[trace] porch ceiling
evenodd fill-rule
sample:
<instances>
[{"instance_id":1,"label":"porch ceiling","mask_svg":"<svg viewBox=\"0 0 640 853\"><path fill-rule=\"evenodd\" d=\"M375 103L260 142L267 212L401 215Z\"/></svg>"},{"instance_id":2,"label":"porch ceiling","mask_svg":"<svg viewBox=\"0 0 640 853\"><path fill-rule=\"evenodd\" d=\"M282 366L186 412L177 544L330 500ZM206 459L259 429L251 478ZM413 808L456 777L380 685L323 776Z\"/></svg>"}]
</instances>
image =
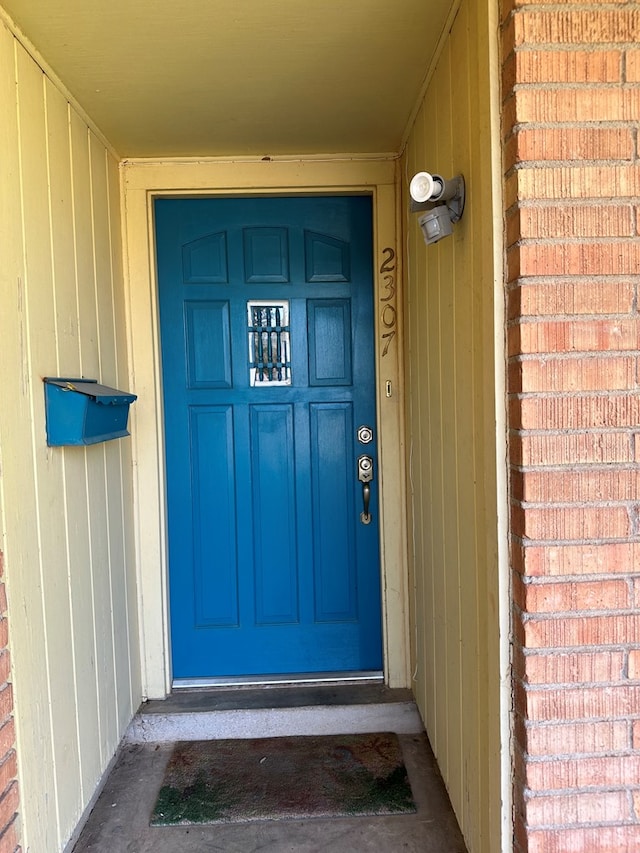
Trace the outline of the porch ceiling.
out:
<instances>
[{"instance_id":1,"label":"porch ceiling","mask_svg":"<svg viewBox=\"0 0 640 853\"><path fill-rule=\"evenodd\" d=\"M448 16L451 0L179 0L0 0L3 6L122 157L134 157L396 152Z\"/></svg>"}]
</instances>

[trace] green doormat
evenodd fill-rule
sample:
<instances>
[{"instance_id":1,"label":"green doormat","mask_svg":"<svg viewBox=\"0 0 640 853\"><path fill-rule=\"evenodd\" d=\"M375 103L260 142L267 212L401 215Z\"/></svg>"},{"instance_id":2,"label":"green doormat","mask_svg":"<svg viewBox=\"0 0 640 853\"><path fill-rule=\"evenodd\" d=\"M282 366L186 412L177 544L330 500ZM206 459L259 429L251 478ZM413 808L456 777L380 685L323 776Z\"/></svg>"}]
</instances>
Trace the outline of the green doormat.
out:
<instances>
[{"instance_id":1,"label":"green doormat","mask_svg":"<svg viewBox=\"0 0 640 853\"><path fill-rule=\"evenodd\" d=\"M151 825L202 824L272 819L410 813L416 811L397 736L391 732L359 735L286 737L242 740L220 740L177 743L168 764L151 820Z\"/></svg>"}]
</instances>

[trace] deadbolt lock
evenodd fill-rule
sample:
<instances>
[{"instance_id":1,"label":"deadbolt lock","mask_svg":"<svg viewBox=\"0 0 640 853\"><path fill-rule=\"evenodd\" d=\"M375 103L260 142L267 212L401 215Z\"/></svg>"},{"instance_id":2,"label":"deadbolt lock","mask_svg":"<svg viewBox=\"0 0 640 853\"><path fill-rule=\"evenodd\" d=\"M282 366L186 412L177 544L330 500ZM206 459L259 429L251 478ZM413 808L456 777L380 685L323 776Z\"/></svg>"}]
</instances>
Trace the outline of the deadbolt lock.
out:
<instances>
[{"instance_id":1,"label":"deadbolt lock","mask_svg":"<svg viewBox=\"0 0 640 853\"><path fill-rule=\"evenodd\" d=\"M366 455L362 455L358 457L358 481L365 483L370 482L373 478L373 461L371 457Z\"/></svg>"},{"instance_id":2,"label":"deadbolt lock","mask_svg":"<svg viewBox=\"0 0 640 853\"><path fill-rule=\"evenodd\" d=\"M373 431L370 426L365 425L361 425L358 429L357 433L357 437L360 443L365 444L370 443L373 439Z\"/></svg>"}]
</instances>

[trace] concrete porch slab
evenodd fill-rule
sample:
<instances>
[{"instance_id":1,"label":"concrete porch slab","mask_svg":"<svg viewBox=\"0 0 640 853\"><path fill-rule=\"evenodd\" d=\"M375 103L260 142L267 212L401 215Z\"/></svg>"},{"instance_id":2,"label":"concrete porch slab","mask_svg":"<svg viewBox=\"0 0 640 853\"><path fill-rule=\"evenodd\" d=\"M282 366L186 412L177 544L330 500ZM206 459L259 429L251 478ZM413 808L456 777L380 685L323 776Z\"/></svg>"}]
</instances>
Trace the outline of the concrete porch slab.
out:
<instances>
[{"instance_id":1,"label":"concrete porch slab","mask_svg":"<svg viewBox=\"0 0 640 853\"><path fill-rule=\"evenodd\" d=\"M318 853L357 853L467 853L425 733L399 736L417 808L417 814L349 818L258 821L252 823L203 826L149 827L149 820L171 751L171 744L132 743L124 746L89 819L73 850L77 853L200 853L205 851L227 853Z\"/></svg>"},{"instance_id":2,"label":"concrete porch slab","mask_svg":"<svg viewBox=\"0 0 640 853\"><path fill-rule=\"evenodd\" d=\"M396 853L466 853L466 849L410 690L390 690L379 682L367 684L273 685L177 690L164 700L146 702L130 726L114 766L79 837L68 848L67 853L162 853L216 851L223 853L312 853L325 850L334 853ZM398 734L417 809L417 814L350 818L261 821L251 823L198 826L149 827L149 820L175 740L265 737L298 734L334 734L392 730Z\"/></svg>"}]
</instances>

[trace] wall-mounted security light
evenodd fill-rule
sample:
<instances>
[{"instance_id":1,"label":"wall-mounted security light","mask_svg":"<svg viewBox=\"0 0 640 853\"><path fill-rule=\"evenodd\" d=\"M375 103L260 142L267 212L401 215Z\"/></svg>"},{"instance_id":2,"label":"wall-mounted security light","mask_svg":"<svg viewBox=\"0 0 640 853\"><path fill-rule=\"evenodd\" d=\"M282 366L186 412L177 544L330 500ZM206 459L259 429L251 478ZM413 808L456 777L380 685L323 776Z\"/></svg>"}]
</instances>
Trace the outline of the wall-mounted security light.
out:
<instances>
[{"instance_id":1,"label":"wall-mounted security light","mask_svg":"<svg viewBox=\"0 0 640 853\"><path fill-rule=\"evenodd\" d=\"M418 172L411 180L409 189L411 198L410 207L411 212L420 212L425 211L418 221L422 230L426 245L437 242L441 239L452 234L452 224L460 220L464 209L465 197L465 185L463 175L458 175L448 181L439 175L426 172Z\"/></svg>"}]
</instances>

